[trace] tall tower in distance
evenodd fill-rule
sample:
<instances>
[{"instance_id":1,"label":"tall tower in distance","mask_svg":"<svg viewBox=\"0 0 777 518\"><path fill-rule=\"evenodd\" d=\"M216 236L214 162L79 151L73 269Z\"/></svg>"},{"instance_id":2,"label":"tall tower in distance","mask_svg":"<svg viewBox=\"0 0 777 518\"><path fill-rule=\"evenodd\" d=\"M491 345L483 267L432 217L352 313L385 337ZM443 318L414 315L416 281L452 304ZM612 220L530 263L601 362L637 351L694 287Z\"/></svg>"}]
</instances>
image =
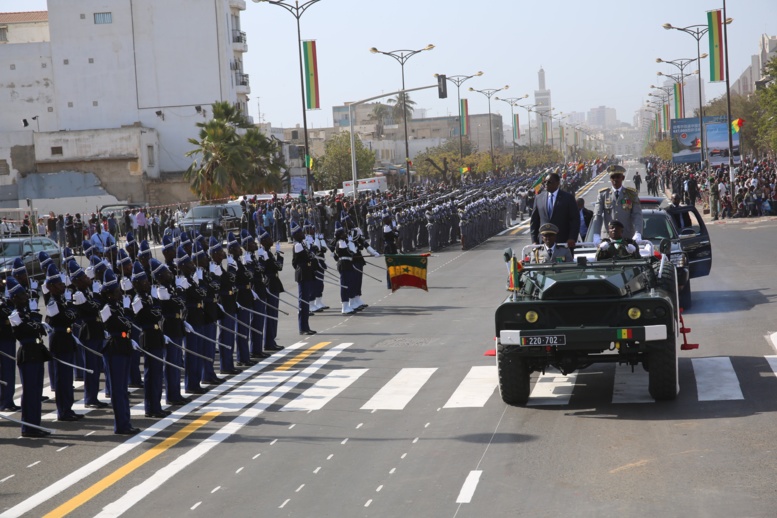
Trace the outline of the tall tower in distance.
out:
<instances>
[{"instance_id":1,"label":"tall tower in distance","mask_svg":"<svg viewBox=\"0 0 777 518\"><path fill-rule=\"evenodd\" d=\"M535 110L537 113L537 126L539 131L542 132L542 123L545 122L548 126L550 132L550 122L549 117L551 109L551 94L550 90L546 89L545 73L543 68L541 67L538 73L538 83L539 89L534 92L534 103L536 106ZM551 138L549 134L547 138Z\"/></svg>"}]
</instances>

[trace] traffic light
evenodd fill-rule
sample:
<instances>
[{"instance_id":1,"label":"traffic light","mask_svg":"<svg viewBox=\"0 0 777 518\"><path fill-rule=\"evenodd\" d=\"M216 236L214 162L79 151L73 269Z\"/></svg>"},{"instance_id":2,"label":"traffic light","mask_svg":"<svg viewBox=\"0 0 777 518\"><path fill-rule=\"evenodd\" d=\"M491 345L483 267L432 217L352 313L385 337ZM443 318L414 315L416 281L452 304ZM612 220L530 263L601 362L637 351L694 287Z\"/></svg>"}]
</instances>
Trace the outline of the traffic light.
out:
<instances>
[{"instance_id":1,"label":"traffic light","mask_svg":"<svg viewBox=\"0 0 777 518\"><path fill-rule=\"evenodd\" d=\"M437 76L438 84L438 98L443 99L447 98L447 78L445 74L441 74Z\"/></svg>"}]
</instances>

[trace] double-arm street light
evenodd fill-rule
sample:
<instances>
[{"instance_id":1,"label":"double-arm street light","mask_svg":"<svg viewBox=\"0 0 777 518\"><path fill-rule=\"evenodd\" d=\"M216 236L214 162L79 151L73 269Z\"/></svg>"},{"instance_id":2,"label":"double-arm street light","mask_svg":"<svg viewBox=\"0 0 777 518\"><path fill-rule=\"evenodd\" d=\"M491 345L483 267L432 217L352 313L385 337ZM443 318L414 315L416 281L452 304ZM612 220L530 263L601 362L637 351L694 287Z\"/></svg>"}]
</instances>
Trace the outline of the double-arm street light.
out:
<instances>
[{"instance_id":1,"label":"double-arm street light","mask_svg":"<svg viewBox=\"0 0 777 518\"><path fill-rule=\"evenodd\" d=\"M460 88L464 82L474 77L478 77L483 75L483 71L478 71L477 73L470 75L460 75L446 76L447 80L456 85L457 89L457 95L459 119L459 130L460 152L460 158L463 162L463 134L466 127L466 121L464 120L464 116L461 105ZM438 73L433 76L438 77Z\"/></svg>"},{"instance_id":2,"label":"double-arm street light","mask_svg":"<svg viewBox=\"0 0 777 518\"><path fill-rule=\"evenodd\" d=\"M518 134L520 128L516 131L515 117L514 112L514 107L518 106L517 102L523 99L528 98L528 94L524 95L525 96L514 98L503 98L495 97L495 100L501 101L505 102L509 104L511 108L511 124L513 127L513 136L512 140L513 146L513 161L515 164L516 156L516 138Z\"/></svg>"},{"instance_id":3,"label":"double-arm street light","mask_svg":"<svg viewBox=\"0 0 777 518\"><path fill-rule=\"evenodd\" d=\"M406 155L405 160L405 164L407 176L407 185L409 189L411 180L410 171L411 160L410 160L408 131L407 122L407 107L406 105L407 95L405 91L405 82L404 65L413 56L424 51L433 50L434 44L430 44L425 47L417 50L409 50L403 49L391 51L381 51L374 47L369 50L375 54L382 54L393 58L401 65L402 85L402 93L400 99L403 116L405 144L405 149Z\"/></svg>"},{"instance_id":4,"label":"double-arm street light","mask_svg":"<svg viewBox=\"0 0 777 518\"><path fill-rule=\"evenodd\" d=\"M307 157L310 156L309 141L308 136L306 114L306 99L304 81L304 75L300 19L307 9L322 0L310 0L303 2L295 1L293 5L284 3L282 0L252 0L256 3L267 3L281 7L285 9L295 17L297 26L299 65L302 108L305 155L304 159L305 165L308 195L313 190L310 167L310 163Z\"/></svg>"},{"instance_id":5,"label":"double-arm street light","mask_svg":"<svg viewBox=\"0 0 777 518\"><path fill-rule=\"evenodd\" d=\"M664 63L672 65L679 69L680 77L680 106L682 117L678 118L685 118L684 93L684 69L691 63L698 61L707 57L706 52L700 56L696 58L684 58L672 60L664 60L660 58L655 59L657 63ZM699 91L699 96L701 96L701 91Z\"/></svg>"},{"instance_id":6,"label":"double-arm street light","mask_svg":"<svg viewBox=\"0 0 777 518\"><path fill-rule=\"evenodd\" d=\"M495 95L499 91L507 90L509 87L509 85L505 85L504 87L493 89L474 89L470 86L469 91L476 92L480 93L487 97L488 101L489 126L490 146L490 150L492 167L496 169L494 154L493 137L493 128L491 110L491 97Z\"/></svg>"},{"instance_id":7,"label":"double-arm street light","mask_svg":"<svg viewBox=\"0 0 777 518\"><path fill-rule=\"evenodd\" d=\"M532 109L540 106L535 104L530 105L516 105L527 110L527 120L529 128L529 147L532 148L531 125L531 118L530 113L534 112L535 113L539 113Z\"/></svg>"},{"instance_id":8,"label":"double-arm street light","mask_svg":"<svg viewBox=\"0 0 777 518\"><path fill-rule=\"evenodd\" d=\"M664 23L663 28L667 30L677 30L683 32L692 36L697 41L697 58L700 64L701 57L700 46L700 40L709 30L708 25L704 24L692 25L684 27L676 27L669 23ZM701 89L702 87L701 73L698 77L699 101L699 125L700 129L701 159L700 164L703 169L704 166L704 139L703 116L703 106ZM731 23L732 19L726 19L725 24Z\"/></svg>"}]
</instances>

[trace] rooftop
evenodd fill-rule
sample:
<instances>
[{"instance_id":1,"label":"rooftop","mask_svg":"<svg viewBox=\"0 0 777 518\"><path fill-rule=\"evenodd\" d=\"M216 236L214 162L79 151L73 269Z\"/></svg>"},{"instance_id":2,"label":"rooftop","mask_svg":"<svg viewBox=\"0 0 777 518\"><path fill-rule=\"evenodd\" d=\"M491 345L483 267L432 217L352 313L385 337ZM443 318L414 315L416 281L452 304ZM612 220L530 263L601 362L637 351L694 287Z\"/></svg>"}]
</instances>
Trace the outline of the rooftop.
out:
<instances>
[{"instance_id":1,"label":"rooftop","mask_svg":"<svg viewBox=\"0 0 777 518\"><path fill-rule=\"evenodd\" d=\"M19 23L42 22L48 21L48 11L31 11L29 12L0 12L0 23L6 24L11 23Z\"/></svg>"}]
</instances>

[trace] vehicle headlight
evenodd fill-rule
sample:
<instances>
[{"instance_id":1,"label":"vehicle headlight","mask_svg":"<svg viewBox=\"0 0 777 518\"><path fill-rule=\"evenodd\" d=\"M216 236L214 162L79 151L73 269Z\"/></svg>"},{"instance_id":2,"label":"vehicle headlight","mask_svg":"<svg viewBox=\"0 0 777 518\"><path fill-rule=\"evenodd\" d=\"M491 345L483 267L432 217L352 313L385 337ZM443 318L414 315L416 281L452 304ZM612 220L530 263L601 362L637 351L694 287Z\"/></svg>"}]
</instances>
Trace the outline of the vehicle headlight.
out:
<instances>
[{"instance_id":1,"label":"vehicle headlight","mask_svg":"<svg viewBox=\"0 0 777 518\"><path fill-rule=\"evenodd\" d=\"M627 313L629 317L633 320L635 320L639 319L641 315L641 311L639 308L635 307L630 307L632 308L629 308Z\"/></svg>"},{"instance_id":2,"label":"vehicle headlight","mask_svg":"<svg viewBox=\"0 0 777 518\"><path fill-rule=\"evenodd\" d=\"M206 226L206 228L212 229L213 227L213 222L208 222Z\"/></svg>"},{"instance_id":3,"label":"vehicle headlight","mask_svg":"<svg viewBox=\"0 0 777 518\"><path fill-rule=\"evenodd\" d=\"M670 260L675 266L679 268L687 266L687 261L686 257L684 253L678 253L670 255Z\"/></svg>"},{"instance_id":4,"label":"vehicle headlight","mask_svg":"<svg viewBox=\"0 0 777 518\"><path fill-rule=\"evenodd\" d=\"M538 320L538 314L534 311L528 311L525 316L527 322L532 323L536 323Z\"/></svg>"}]
</instances>

